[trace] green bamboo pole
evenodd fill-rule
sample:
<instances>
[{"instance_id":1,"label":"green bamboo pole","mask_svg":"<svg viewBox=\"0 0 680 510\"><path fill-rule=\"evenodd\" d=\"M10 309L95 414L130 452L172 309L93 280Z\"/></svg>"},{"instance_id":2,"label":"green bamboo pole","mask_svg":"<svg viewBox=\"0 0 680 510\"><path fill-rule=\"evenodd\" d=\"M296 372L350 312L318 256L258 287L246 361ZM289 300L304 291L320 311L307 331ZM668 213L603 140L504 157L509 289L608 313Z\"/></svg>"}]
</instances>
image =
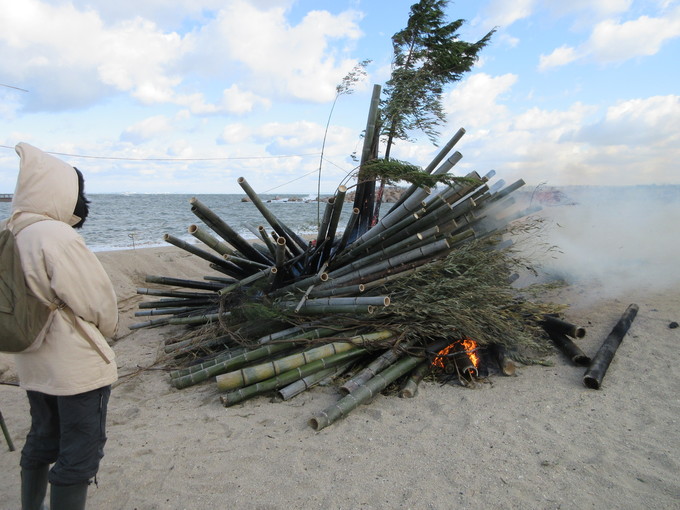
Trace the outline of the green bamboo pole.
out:
<instances>
[{"instance_id":1,"label":"green bamboo pole","mask_svg":"<svg viewBox=\"0 0 680 510\"><path fill-rule=\"evenodd\" d=\"M252 275L242 279L238 282L225 287L219 290L218 293L221 297L222 296L239 288L248 285L257 281L261 279L269 276L276 268L272 267L270 268L264 269L257 272Z\"/></svg>"},{"instance_id":2,"label":"green bamboo pole","mask_svg":"<svg viewBox=\"0 0 680 510\"><path fill-rule=\"evenodd\" d=\"M275 253L275 266L277 270L281 270L285 264L286 258L286 239L283 237L279 237L276 242Z\"/></svg>"},{"instance_id":3,"label":"green bamboo pole","mask_svg":"<svg viewBox=\"0 0 680 510\"><path fill-rule=\"evenodd\" d=\"M431 256L449 249L450 247L447 240L442 240L433 242L426 246L414 249L389 258L379 262L362 267L352 272L336 278L332 278L332 272L326 285L336 285L347 284L357 279L367 277L376 272L388 269L394 269L402 265L424 258Z\"/></svg>"},{"instance_id":4,"label":"green bamboo pole","mask_svg":"<svg viewBox=\"0 0 680 510\"><path fill-rule=\"evenodd\" d=\"M214 264L227 267L224 260L206 251L188 243L176 237L166 233L163 237L164 241L195 255Z\"/></svg>"},{"instance_id":5,"label":"green bamboo pole","mask_svg":"<svg viewBox=\"0 0 680 510\"><path fill-rule=\"evenodd\" d=\"M263 344L282 339L293 337L300 334L308 334L311 332L316 332L320 331L320 322L317 321L303 324L262 336L254 343L259 344ZM338 331L329 328L329 335L330 335ZM312 338L319 338L318 336ZM315 328L310 330L309 328Z\"/></svg>"},{"instance_id":6,"label":"green bamboo pole","mask_svg":"<svg viewBox=\"0 0 680 510\"><path fill-rule=\"evenodd\" d=\"M318 431L333 423L340 418L346 415L361 404L366 402L377 395L390 384L416 367L423 359L412 356L408 356L382 371L353 392L347 395L331 406L319 413L309 420L309 425Z\"/></svg>"},{"instance_id":7,"label":"green bamboo pole","mask_svg":"<svg viewBox=\"0 0 680 510\"><path fill-rule=\"evenodd\" d=\"M327 242L323 249L322 260L323 261L327 260L329 256L335 239L337 228L341 214L347 189L344 185L340 185L337 189L334 202L333 209L326 236Z\"/></svg>"},{"instance_id":8,"label":"green bamboo pole","mask_svg":"<svg viewBox=\"0 0 680 510\"><path fill-rule=\"evenodd\" d=\"M269 294L272 297L279 297L285 295L286 293L290 293L302 291L306 291L309 286L325 282L328 280L328 275L324 270L314 275L302 279L280 288Z\"/></svg>"},{"instance_id":9,"label":"green bamboo pole","mask_svg":"<svg viewBox=\"0 0 680 510\"><path fill-rule=\"evenodd\" d=\"M430 363L425 361L418 365L408 378L399 392L399 396L402 398L412 398L416 395L420 384L431 368Z\"/></svg>"},{"instance_id":10,"label":"green bamboo pole","mask_svg":"<svg viewBox=\"0 0 680 510\"><path fill-rule=\"evenodd\" d=\"M361 305L384 306L389 306L390 302L390 298L386 296L354 296L352 297L331 297L311 299L306 300L304 305L308 307L320 306L329 307L340 305ZM277 306L287 309L294 308L296 307L298 303L294 301L283 301L277 303Z\"/></svg>"},{"instance_id":11,"label":"green bamboo pole","mask_svg":"<svg viewBox=\"0 0 680 510\"><path fill-rule=\"evenodd\" d=\"M223 374L217 377L217 386L220 391L226 391L253 384L270 378L281 373L322 358L355 349L360 345L373 343L390 339L395 334L387 329L374 333L363 335L358 335L341 342L334 342L312 348L306 351L266 363L243 368L239 370Z\"/></svg>"},{"instance_id":12,"label":"green bamboo pole","mask_svg":"<svg viewBox=\"0 0 680 510\"><path fill-rule=\"evenodd\" d=\"M351 378L346 381L339 389L342 394L348 394L356 390L365 383L387 367L394 363L403 355L403 351L390 348L370 363L363 369Z\"/></svg>"},{"instance_id":13,"label":"green bamboo pole","mask_svg":"<svg viewBox=\"0 0 680 510\"><path fill-rule=\"evenodd\" d=\"M266 264L270 262L267 258L258 251L252 245L233 229L209 208L196 198L189 199L191 206L191 211L222 238L234 247L246 257L258 262Z\"/></svg>"},{"instance_id":14,"label":"green bamboo pole","mask_svg":"<svg viewBox=\"0 0 680 510\"><path fill-rule=\"evenodd\" d=\"M283 343L272 343L269 345L288 345L290 349L296 342L312 340L331 336L337 334L337 330L332 328L316 328L312 330L305 331L304 326L299 326L268 335L259 339L256 343L260 345L275 341ZM221 374L257 360L272 353L269 350L257 351L258 348L253 349L237 348L242 351L237 354L246 354L243 365L224 365L220 368L214 368L209 373L198 376L194 376L194 379L199 378L198 382L205 380L210 377ZM220 355L215 359L190 367L171 372L171 377L175 378L199 372L236 357L230 353L236 351L233 349L224 356ZM288 342L281 342L288 339Z\"/></svg>"},{"instance_id":15,"label":"green bamboo pole","mask_svg":"<svg viewBox=\"0 0 680 510\"><path fill-rule=\"evenodd\" d=\"M265 380L235 390L227 393L220 398L223 405L227 407L243 401L254 396L283 387L326 368L332 367L357 358L367 352L363 349L355 349L351 351L340 353L316 360L294 368Z\"/></svg>"},{"instance_id":16,"label":"green bamboo pole","mask_svg":"<svg viewBox=\"0 0 680 510\"><path fill-rule=\"evenodd\" d=\"M365 243L356 243L356 241L349 246L341 253L334 258L330 265L331 268L337 268L364 254L374 246L386 240L389 236L402 231L407 227L417 222L420 218L420 211L404 218L399 222L391 227L380 233Z\"/></svg>"},{"instance_id":17,"label":"green bamboo pole","mask_svg":"<svg viewBox=\"0 0 680 510\"><path fill-rule=\"evenodd\" d=\"M215 313L199 315L200 316L182 317L171 318L168 320L168 324L175 325L196 325L209 323L217 321L222 317L229 317L231 314L231 312L227 312L223 313Z\"/></svg>"},{"instance_id":18,"label":"green bamboo pole","mask_svg":"<svg viewBox=\"0 0 680 510\"><path fill-rule=\"evenodd\" d=\"M431 173L448 154L465 133L465 128L460 128L442 148L436 156L424 170L427 174ZM388 212L388 215L395 209L397 208L419 188L414 184L403 193L400 198L391 208ZM449 170L447 169L444 173Z\"/></svg>"},{"instance_id":19,"label":"green bamboo pole","mask_svg":"<svg viewBox=\"0 0 680 510\"><path fill-rule=\"evenodd\" d=\"M175 308L166 308L136 311L134 316L138 317L147 316L172 315L187 313L198 310L202 307L177 307Z\"/></svg>"},{"instance_id":20,"label":"green bamboo pole","mask_svg":"<svg viewBox=\"0 0 680 510\"><path fill-rule=\"evenodd\" d=\"M130 325L127 329L134 330L149 327L153 327L165 325L169 324L169 318L160 318L158 319L154 319L147 321Z\"/></svg>"},{"instance_id":21,"label":"green bamboo pole","mask_svg":"<svg viewBox=\"0 0 680 510\"><path fill-rule=\"evenodd\" d=\"M416 212L424 207L426 198L431 194L431 190L425 187L421 187L414 193L397 208L392 210L353 243L355 245L362 244L396 224L405 217Z\"/></svg>"},{"instance_id":22,"label":"green bamboo pole","mask_svg":"<svg viewBox=\"0 0 680 510\"><path fill-rule=\"evenodd\" d=\"M350 236L355 227L359 217L360 209L355 207L354 207L350 216L339 245L338 244L337 253L339 253L343 251L347 245Z\"/></svg>"},{"instance_id":23,"label":"green bamboo pole","mask_svg":"<svg viewBox=\"0 0 680 510\"><path fill-rule=\"evenodd\" d=\"M329 289L323 290L318 290L315 288L309 293L309 297L312 298L331 297L336 296L351 296L363 293L365 290L365 286L361 284L342 287L334 287Z\"/></svg>"},{"instance_id":24,"label":"green bamboo pole","mask_svg":"<svg viewBox=\"0 0 680 510\"><path fill-rule=\"evenodd\" d=\"M359 236L363 231L368 228L368 215L372 209L373 205L372 194L375 188L375 179L371 182L363 182L363 167L374 155L374 142L377 142L376 132L379 132L378 125L381 85L374 84L372 94L364 135L364 139L359 167L354 205L366 214L360 214L359 220L356 224L355 230ZM365 206L368 206L369 210L365 211ZM366 196L367 191L371 196Z\"/></svg>"},{"instance_id":25,"label":"green bamboo pole","mask_svg":"<svg viewBox=\"0 0 680 510\"><path fill-rule=\"evenodd\" d=\"M367 291L377 287L384 286L385 284L413 273L418 269L416 268L412 268L405 271L380 277L369 281L367 281L363 284L365 289Z\"/></svg>"},{"instance_id":26,"label":"green bamboo pole","mask_svg":"<svg viewBox=\"0 0 680 510\"><path fill-rule=\"evenodd\" d=\"M219 240L197 225L193 224L188 227L188 233L221 255L230 254L234 254L234 250L226 243Z\"/></svg>"},{"instance_id":27,"label":"green bamboo pole","mask_svg":"<svg viewBox=\"0 0 680 510\"><path fill-rule=\"evenodd\" d=\"M323 218L318 231L316 241L316 247L320 246L322 242L326 239L328 228L331 218L333 211L335 201L335 197L330 197L326 203Z\"/></svg>"},{"instance_id":28,"label":"green bamboo pole","mask_svg":"<svg viewBox=\"0 0 680 510\"><path fill-rule=\"evenodd\" d=\"M495 194L490 200L498 201L525 185L525 183L521 178L513 183L507 186L500 191Z\"/></svg>"},{"instance_id":29,"label":"green bamboo pole","mask_svg":"<svg viewBox=\"0 0 680 510\"><path fill-rule=\"evenodd\" d=\"M168 354L173 353L181 353L183 354L201 348L213 348L218 346L225 347L225 343L229 340L227 336L219 336L221 337L206 338L198 340L194 338L169 344L164 346L164 352Z\"/></svg>"},{"instance_id":30,"label":"green bamboo pole","mask_svg":"<svg viewBox=\"0 0 680 510\"><path fill-rule=\"evenodd\" d=\"M272 258L275 258L276 253L275 250L275 246L271 238L263 225L258 225L258 232L268 249Z\"/></svg>"},{"instance_id":31,"label":"green bamboo pole","mask_svg":"<svg viewBox=\"0 0 680 510\"><path fill-rule=\"evenodd\" d=\"M353 364L354 358L349 362L341 365L329 367L307 376L280 388L277 395L283 400L288 400L314 386L326 380L338 377L348 369Z\"/></svg>"},{"instance_id":32,"label":"green bamboo pole","mask_svg":"<svg viewBox=\"0 0 680 510\"><path fill-rule=\"evenodd\" d=\"M228 254L223 255L224 260L238 264L242 266L250 266L261 269L265 269L271 267L271 265L259 263L250 259L244 258Z\"/></svg>"},{"instance_id":33,"label":"green bamboo pole","mask_svg":"<svg viewBox=\"0 0 680 510\"><path fill-rule=\"evenodd\" d=\"M154 283L162 285L172 286L217 291L225 286L222 284L205 282L168 277L150 275L146 275L145 281L149 283Z\"/></svg>"},{"instance_id":34,"label":"green bamboo pole","mask_svg":"<svg viewBox=\"0 0 680 510\"><path fill-rule=\"evenodd\" d=\"M183 298L153 301L146 301L139 303L138 308L143 309L166 308L172 308L180 306L192 306L197 307L204 306L208 306L215 303L216 299L213 297L204 299L192 298Z\"/></svg>"},{"instance_id":35,"label":"green bamboo pole","mask_svg":"<svg viewBox=\"0 0 680 510\"><path fill-rule=\"evenodd\" d=\"M295 354L290 355L265 363L246 367L219 375L216 379L218 391L228 391L247 386L269 379L280 374L316 360L336 354L359 349L355 345L349 342L332 342Z\"/></svg>"},{"instance_id":36,"label":"green bamboo pole","mask_svg":"<svg viewBox=\"0 0 680 510\"><path fill-rule=\"evenodd\" d=\"M417 233L416 234L398 242L379 249L353 261L344 266L329 273L329 278L336 278L357 270L361 267L377 262L398 254L403 251L414 248L414 245L424 239L423 234Z\"/></svg>"},{"instance_id":37,"label":"green bamboo pole","mask_svg":"<svg viewBox=\"0 0 680 510\"><path fill-rule=\"evenodd\" d=\"M298 312L302 316L310 315L319 316L323 316L339 314L352 315L370 315L374 313L376 309L376 307L372 305L339 305L317 306L306 306L303 304Z\"/></svg>"},{"instance_id":38,"label":"green bamboo pole","mask_svg":"<svg viewBox=\"0 0 680 510\"><path fill-rule=\"evenodd\" d=\"M189 298L209 298L214 297L214 294L205 292L190 292L176 291L156 289L144 288L137 288L135 293L142 295L148 295L164 297Z\"/></svg>"},{"instance_id":39,"label":"green bamboo pole","mask_svg":"<svg viewBox=\"0 0 680 510\"><path fill-rule=\"evenodd\" d=\"M171 377L171 383L175 388L182 389L199 383L221 374L224 374L237 369L249 363L260 360L266 357L291 349L294 345L287 343L275 343L255 349L247 351L242 354L232 357L187 374L175 377Z\"/></svg>"},{"instance_id":40,"label":"green bamboo pole","mask_svg":"<svg viewBox=\"0 0 680 510\"><path fill-rule=\"evenodd\" d=\"M247 270L243 270L242 268L234 269L236 268L228 268L220 265L209 263L210 267L216 271L224 274L230 277L239 278L244 277L244 274L248 274Z\"/></svg>"},{"instance_id":41,"label":"green bamboo pole","mask_svg":"<svg viewBox=\"0 0 680 510\"><path fill-rule=\"evenodd\" d=\"M278 235L286 238L292 242L290 248L296 256L301 253L307 248L307 243L289 228L281 222L276 217L266 206L252 188L244 177L239 177L237 181L270 226L275 230Z\"/></svg>"},{"instance_id":42,"label":"green bamboo pole","mask_svg":"<svg viewBox=\"0 0 680 510\"><path fill-rule=\"evenodd\" d=\"M174 379L198 372L243 354L250 349L243 347L233 347L235 348L230 348L221 352L213 358L203 362L192 365L188 367L174 370L170 372L170 378Z\"/></svg>"}]
</instances>

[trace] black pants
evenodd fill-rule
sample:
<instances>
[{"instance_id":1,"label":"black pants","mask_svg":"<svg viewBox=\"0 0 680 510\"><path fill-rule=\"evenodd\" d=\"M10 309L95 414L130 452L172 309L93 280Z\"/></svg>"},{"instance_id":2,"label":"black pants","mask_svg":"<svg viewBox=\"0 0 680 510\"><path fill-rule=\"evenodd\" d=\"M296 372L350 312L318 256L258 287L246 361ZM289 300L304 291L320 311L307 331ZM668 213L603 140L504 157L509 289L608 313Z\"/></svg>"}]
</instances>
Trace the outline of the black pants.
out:
<instances>
[{"instance_id":1,"label":"black pants","mask_svg":"<svg viewBox=\"0 0 680 510\"><path fill-rule=\"evenodd\" d=\"M56 485L71 485L89 482L97 473L106 440L105 429L107 406L111 390L110 385L95 390L71 396L55 396L33 391L27 391L32 422L21 456L20 464L23 469L37 469L45 465L54 464L49 473L49 482Z\"/></svg>"}]
</instances>

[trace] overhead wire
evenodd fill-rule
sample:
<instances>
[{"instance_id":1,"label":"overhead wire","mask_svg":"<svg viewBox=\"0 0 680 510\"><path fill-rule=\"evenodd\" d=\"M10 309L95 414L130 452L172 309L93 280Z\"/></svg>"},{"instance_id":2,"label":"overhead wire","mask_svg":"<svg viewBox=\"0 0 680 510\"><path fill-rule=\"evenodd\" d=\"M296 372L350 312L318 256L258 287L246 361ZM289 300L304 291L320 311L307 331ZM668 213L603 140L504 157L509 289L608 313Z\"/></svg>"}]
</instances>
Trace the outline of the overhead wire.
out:
<instances>
[{"instance_id":1,"label":"overhead wire","mask_svg":"<svg viewBox=\"0 0 680 510\"><path fill-rule=\"evenodd\" d=\"M221 157L189 158L137 158L109 156L101 156L85 155L66 153L51 151L43 151L49 154L76 158L106 160L127 161L170 161L188 162L195 161L214 161L237 160L272 159L313 156L318 156L320 152L312 153L272 156L243 156ZM4 145L0 145L0 148L9 149L14 149L14 147Z\"/></svg>"}]
</instances>

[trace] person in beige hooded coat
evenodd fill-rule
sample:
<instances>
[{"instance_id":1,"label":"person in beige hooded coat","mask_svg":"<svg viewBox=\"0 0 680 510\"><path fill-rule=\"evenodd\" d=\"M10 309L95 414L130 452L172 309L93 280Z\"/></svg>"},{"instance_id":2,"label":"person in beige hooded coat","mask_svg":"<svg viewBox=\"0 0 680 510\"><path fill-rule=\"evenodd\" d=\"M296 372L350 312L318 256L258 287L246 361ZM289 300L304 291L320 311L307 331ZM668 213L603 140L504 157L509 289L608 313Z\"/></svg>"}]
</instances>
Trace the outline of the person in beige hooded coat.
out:
<instances>
[{"instance_id":1,"label":"person in beige hooded coat","mask_svg":"<svg viewBox=\"0 0 680 510\"><path fill-rule=\"evenodd\" d=\"M111 282L102 266L73 227L82 225L84 219L74 214L76 210L87 212L82 176L74 167L26 143L15 146L20 159L20 168L11 211L6 227L18 232L15 237L28 287L44 304L59 304L32 348L15 356L20 385L26 390L31 407L32 424L21 456L22 478L22 506L24 510L42 507L49 481L51 488L51 510L84 508L89 481L96 475L106 439L105 422L110 386L117 378L115 355L105 338L115 334L118 318L116 297Z\"/></svg>"}]
</instances>

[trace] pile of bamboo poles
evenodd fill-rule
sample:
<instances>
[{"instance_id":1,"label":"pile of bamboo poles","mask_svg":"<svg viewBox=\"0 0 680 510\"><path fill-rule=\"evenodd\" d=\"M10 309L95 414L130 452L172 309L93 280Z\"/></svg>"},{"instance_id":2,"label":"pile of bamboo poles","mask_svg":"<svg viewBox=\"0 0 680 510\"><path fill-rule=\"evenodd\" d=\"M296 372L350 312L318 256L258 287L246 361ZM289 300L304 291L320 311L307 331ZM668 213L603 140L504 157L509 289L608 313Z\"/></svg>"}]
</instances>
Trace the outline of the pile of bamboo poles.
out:
<instances>
[{"instance_id":1,"label":"pile of bamboo poles","mask_svg":"<svg viewBox=\"0 0 680 510\"><path fill-rule=\"evenodd\" d=\"M215 377L225 407L252 396L276 390L284 400L311 386L351 370L357 374L344 385L347 394L335 405L313 417L309 425L321 429L396 381L411 376L403 395L411 395L432 364L425 360L443 346L443 339L404 342L398 330L371 327L371 317L391 305L390 283L414 272L427 265L451 256L461 245L503 232L510 223L539 209L517 209L511 194L525 183L521 180L506 186L502 180L490 185L493 171L481 176L474 171L452 184L431 189L411 185L386 214L372 224L375 182L362 182L360 173L352 213L343 230L339 223L348 188L339 186L334 196L328 200L316 238L305 240L280 221L268 208L242 176L237 182L265 220L256 230L262 242L251 243L195 197L190 200L191 210L205 226L191 225L187 230L207 248L203 249L166 233L164 240L208 261L217 274L198 281L148 275L146 281L168 289L140 288L138 293L160 298L142 303L136 315L152 318L134 325L132 329L170 324L194 326L221 325L212 332L166 346L166 352L176 358L187 353L212 352L210 359L171 372L171 383L180 389ZM446 175L463 156L452 149L465 132L461 128L423 171L433 175ZM378 90L374 95L367 125L362 165L372 158ZM258 320L243 314L241 309L251 304L270 313Z\"/></svg>"}]
</instances>

